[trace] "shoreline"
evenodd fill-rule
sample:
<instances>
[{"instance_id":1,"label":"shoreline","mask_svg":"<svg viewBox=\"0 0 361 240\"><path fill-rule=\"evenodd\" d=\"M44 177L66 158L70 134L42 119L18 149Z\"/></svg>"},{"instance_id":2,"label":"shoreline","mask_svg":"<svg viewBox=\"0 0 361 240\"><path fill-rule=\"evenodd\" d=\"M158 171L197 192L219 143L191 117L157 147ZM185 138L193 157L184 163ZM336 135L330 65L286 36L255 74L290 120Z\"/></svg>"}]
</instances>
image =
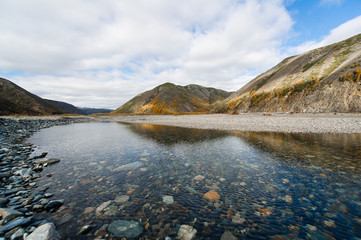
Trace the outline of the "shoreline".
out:
<instances>
[{"instance_id":1,"label":"shoreline","mask_svg":"<svg viewBox=\"0 0 361 240\"><path fill-rule=\"evenodd\" d=\"M178 115L120 115L98 116L6 116L0 116L0 119L14 119L23 120L21 119L34 120L41 119L48 120L71 119L81 119L87 121L102 121L119 122L143 124L149 124L178 127L202 129L215 130L237 131L264 132L306 133L328 133L351 134L361 134L361 113L299 113L295 114L285 113L242 113L237 115L221 114Z\"/></svg>"},{"instance_id":2,"label":"shoreline","mask_svg":"<svg viewBox=\"0 0 361 240\"><path fill-rule=\"evenodd\" d=\"M99 119L110 121L132 123L149 124L170 126L179 127L215 130L242 131L261 132L274 132L297 133L330 133L353 134L361 134L361 114L345 114L341 113L333 114L325 114L321 113L315 114L298 114L276 113L243 113L238 115L216 114L188 115L144 115L122 116L110 116L96 117Z\"/></svg>"}]
</instances>

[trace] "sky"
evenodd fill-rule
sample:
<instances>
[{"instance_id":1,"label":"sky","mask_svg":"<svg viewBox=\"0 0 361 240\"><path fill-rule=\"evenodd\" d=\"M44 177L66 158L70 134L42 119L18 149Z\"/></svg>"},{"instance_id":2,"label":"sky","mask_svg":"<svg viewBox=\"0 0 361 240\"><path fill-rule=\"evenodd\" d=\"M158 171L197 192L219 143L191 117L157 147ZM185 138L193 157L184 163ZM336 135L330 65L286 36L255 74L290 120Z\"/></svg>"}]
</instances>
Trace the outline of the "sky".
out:
<instances>
[{"instance_id":1,"label":"sky","mask_svg":"<svg viewBox=\"0 0 361 240\"><path fill-rule=\"evenodd\" d=\"M343 40L354 35L361 33L361 0L184 0L180 1L164 0L52 0L0 0L0 76L43 98L67 102L79 107L117 108L136 95L166 82L171 82L179 85L196 84L231 91L236 91L255 77L274 66L286 57L303 53L309 50Z\"/></svg>"}]
</instances>

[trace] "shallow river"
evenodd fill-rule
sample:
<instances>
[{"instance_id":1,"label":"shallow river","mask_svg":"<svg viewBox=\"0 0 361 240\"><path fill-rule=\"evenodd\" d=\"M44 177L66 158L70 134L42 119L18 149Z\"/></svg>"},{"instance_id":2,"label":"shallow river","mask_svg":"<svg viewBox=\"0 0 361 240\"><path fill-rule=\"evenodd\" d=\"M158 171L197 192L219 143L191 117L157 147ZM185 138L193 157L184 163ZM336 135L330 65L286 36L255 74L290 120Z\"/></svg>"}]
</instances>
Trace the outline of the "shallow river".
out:
<instances>
[{"instance_id":1,"label":"shallow river","mask_svg":"<svg viewBox=\"0 0 361 240\"><path fill-rule=\"evenodd\" d=\"M48 152L48 156L61 159L59 163L47 167L42 173L43 177L36 184L40 187L49 187L48 191L55 194L53 199L66 199L64 204L56 213L41 213L48 219L56 223L58 231L66 238L92 239L97 236L112 237L100 229L115 220L140 220L144 230L141 237L150 239L170 237L176 238L179 227L183 224L190 225L197 230L196 239L218 239L227 230L240 239L361 239L361 135L260 133L187 129L153 125L106 122L102 123L85 123L54 127L41 130L27 140L37 147L33 155ZM86 224L94 224L93 228L88 235L77 236L79 229ZM210 200L203 195L212 190L219 194L220 199ZM45 174L53 174L48 179Z\"/></svg>"}]
</instances>

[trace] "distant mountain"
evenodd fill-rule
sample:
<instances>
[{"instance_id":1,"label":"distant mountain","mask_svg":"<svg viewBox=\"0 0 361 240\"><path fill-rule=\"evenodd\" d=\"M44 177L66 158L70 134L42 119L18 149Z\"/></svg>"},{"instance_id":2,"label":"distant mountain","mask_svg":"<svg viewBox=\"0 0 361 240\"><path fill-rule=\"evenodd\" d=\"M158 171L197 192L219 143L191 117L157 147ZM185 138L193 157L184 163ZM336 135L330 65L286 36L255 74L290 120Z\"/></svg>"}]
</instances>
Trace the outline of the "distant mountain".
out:
<instances>
[{"instance_id":1,"label":"distant mountain","mask_svg":"<svg viewBox=\"0 0 361 240\"><path fill-rule=\"evenodd\" d=\"M113 111L112 109L108 109L96 108L78 108L87 115L89 115L99 113L109 113Z\"/></svg>"},{"instance_id":2,"label":"distant mountain","mask_svg":"<svg viewBox=\"0 0 361 240\"><path fill-rule=\"evenodd\" d=\"M43 99L52 105L63 110L68 113L80 115L86 115L86 113L80 109L68 103L59 101L51 100L47 99Z\"/></svg>"},{"instance_id":3,"label":"distant mountain","mask_svg":"<svg viewBox=\"0 0 361 240\"><path fill-rule=\"evenodd\" d=\"M122 113L149 114L169 114L197 112L207 113L215 103L228 97L231 93L219 89L203 87L198 85L179 86L171 83L166 83L140 94L112 112L118 114Z\"/></svg>"},{"instance_id":4,"label":"distant mountain","mask_svg":"<svg viewBox=\"0 0 361 240\"><path fill-rule=\"evenodd\" d=\"M361 112L361 87L360 83L361 69L361 33L346 40L324 47L309 51L300 55L287 58L271 69L257 77L226 99L214 107L213 112L226 112L230 113L245 112Z\"/></svg>"},{"instance_id":5,"label":"distant mountain","mask_svg":"<svg viewBox=\"0 0 361 240\"><path fill-rule=\"evenodd\" d=\"M29 115L47 115L62 114L67 112L51 104L47 101L29 92L8 80L0 77L0 115L10 115L14 114Z\"/></svg>"}]
</instances>

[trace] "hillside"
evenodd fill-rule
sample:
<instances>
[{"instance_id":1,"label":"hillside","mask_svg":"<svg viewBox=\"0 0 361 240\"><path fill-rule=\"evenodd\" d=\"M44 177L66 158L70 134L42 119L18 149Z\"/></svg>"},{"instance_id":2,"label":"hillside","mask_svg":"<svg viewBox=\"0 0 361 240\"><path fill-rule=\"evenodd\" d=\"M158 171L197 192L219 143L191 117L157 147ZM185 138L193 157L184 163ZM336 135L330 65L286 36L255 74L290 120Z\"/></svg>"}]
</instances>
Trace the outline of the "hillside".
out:
<instances>
[{"instance_id":1,"label":"hillside","mask_svg":"<svg viewBox=\"0 0 361 240\"><path fill-rule=\"evenodd\" d=\"M317 112L361 112L361 87L360 83L361 67L361 33L346 40L324 47L309 51L300 55L287 58L273 68L257 77L222 102L216 105L213 110L215 112L226 112L230 113L245 112L306 112L310 113Z\"/></svg>"},{"instance_id":2,"label":"hillside","mask_svg":"<svg viewBox=\"0 0 361 240\"><path fill-rule=\"evenodd\" d=\"M51 104L45 100L33 94L18 86L10 81L0 77L0 115L10 115L14 114L31 115L45 115L62 114L67 112Z\"/></svg>"},{"instance_id":3,"label":"hillside","mask_svg":"<svg viewBox=\"0 0 361 240\"><path fill-rule=\"evenodd\" d=\"M85 108L79 108L81 111L85 113L85 115L89 115L99 113L109 113L114 110L109 109L97 108L89 108L83 107Z\"/></svg>"},{"instance_id":4,"label":"hillside","mask_svg":"<svg viewBox=\"0 0 361 240\"><path fill-rule=\"evenodd\" d=\"M121 114L119 113L152 114L173 114L178 113L201 112L208 112L216 102L224 99L230 96L230 93L222 90L212 88L208 88L197 85L180 86L170 83L165 83L153 89L140 94L135 97L111 113Z\"/></svg>"},{"instance_id":5,"label":"hillside","mask_svg":"<svg viewBox=\"0 0 361 240\"><path fill-rule=\"evenodd\" d=\"M63 110L68 113L82 115L86 115L86 113L80 109L71 104L64 102L52 100L47 99L43 99L52 105Z\"/></svg>"}]
</instances>

